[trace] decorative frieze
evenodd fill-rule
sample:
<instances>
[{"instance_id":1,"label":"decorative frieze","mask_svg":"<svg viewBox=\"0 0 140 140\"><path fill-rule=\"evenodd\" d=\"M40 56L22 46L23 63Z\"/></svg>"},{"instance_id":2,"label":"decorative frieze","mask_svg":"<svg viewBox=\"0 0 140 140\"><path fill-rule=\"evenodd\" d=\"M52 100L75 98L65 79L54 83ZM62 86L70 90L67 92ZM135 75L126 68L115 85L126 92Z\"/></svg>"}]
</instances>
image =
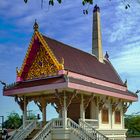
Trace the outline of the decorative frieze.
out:
<instances>
[{"instance_id":1,"label":"decorative frieze","mask_svg":"<svg viewBox=\"0 0 140 140\"><path fill-rule=\"evenodd\" d=\"M112 112L112 113L116 110L117 110L119 103L120 105L121 100L120 99L118 100L114 99L116 100L111 99Z\"/></svg>"},{"instance_id":2,"label":"decorative frieze","mask_svg":"<svg viewBox=\"0 0 140 140\"><path fill-rule=\"evenodd\" d=\"M15 96L15 101L19 106L22 111L24 111L24 97L21 97ZM28 103L28 99L26 97L26 107Z\"/></svg>"}]
</instances>

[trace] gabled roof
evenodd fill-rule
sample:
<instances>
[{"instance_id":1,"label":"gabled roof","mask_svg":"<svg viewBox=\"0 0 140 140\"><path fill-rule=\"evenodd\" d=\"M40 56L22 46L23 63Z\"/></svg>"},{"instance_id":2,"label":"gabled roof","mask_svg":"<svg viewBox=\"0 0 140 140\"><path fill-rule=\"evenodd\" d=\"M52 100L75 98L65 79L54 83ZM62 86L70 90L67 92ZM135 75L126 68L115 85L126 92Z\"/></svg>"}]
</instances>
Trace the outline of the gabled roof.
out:
<instances>
[{"instance_id":1,"label":"gabled roof","mask_svg":"<svg viewBox=\"0 0 140 140\"><path fill-rule=\"evenodd\" d=\"M84 75L106 81L117 84L122 85L123 85L123 83L119 76L111 64L109 60L104 60L104 63L99 62L97 58L93 55L78 49L77 49L65 44L50 38L43 35L42 35L46 42L50 48L51 50L54 54L58 61L61 62L62 58L64 58L64 69L67 70Z\"/></svg>"}]
</instances>

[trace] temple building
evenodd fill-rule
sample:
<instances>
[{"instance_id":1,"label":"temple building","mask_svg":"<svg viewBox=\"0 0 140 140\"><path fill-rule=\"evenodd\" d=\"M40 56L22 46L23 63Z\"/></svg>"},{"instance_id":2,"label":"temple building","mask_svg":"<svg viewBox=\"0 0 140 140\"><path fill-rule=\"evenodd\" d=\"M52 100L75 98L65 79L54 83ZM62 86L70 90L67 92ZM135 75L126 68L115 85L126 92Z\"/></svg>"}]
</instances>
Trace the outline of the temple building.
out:
<instances>
[{"instance_id":1,"label":"temple building","mask_svg":"<svg viewBox=\"0 0 140 140\"><path fill-rule=\"evenodd\" d=\"M103 55L100 22L100 8L96 5L93 11L92 47L92 53L88 53L65 44L56 40L50 38L40 33L38 24L35 21L34 28L34 32L21 68L17 72L16 82L13 84L5 86L3 92L4 96L13 96L23 112L23 125L11 136L10 140L25 140L29 139L36 140L126 140L126 130L124 126L124 114L131 103L138 100L138 96L134 93L128 90L127 86L127 82L123 82L111 63L108 54ZM34 101L42 113L42 122L38 122L37 120L27 120L27 107L30 101ZM49 121L46 118L46 108L49 103L51 103L60 116Z\"/></svg>"}]
</instances>

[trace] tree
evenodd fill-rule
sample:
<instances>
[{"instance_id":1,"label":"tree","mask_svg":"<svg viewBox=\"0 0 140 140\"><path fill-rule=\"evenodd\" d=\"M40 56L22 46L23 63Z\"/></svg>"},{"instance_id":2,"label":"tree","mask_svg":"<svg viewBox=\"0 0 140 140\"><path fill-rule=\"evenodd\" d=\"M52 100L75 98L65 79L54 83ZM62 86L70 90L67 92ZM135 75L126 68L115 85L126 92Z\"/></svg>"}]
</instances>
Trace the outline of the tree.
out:
<instances>
[{"instance_id":1,"label":"tree","mask_svg":"<svg viewBox=\"0 0 140 140\"><path fill-rule=\"evenodd\" d=\"M93 5L94 0L81 0L82 5L84 6L88 5L86 6L89 7L89 5ZM48 0L48 4L52 6L54 6L55 2L58 2L60 4L64 1L61 0ZM130 0L128 3L128 0L121 0L121 2L125 5L125 9L131 8L130 7L130 3L129 5ZM88 9L87 7L84 11L83 9L83 14L88 14ZM41 2L41 7L43 7L43 1L45 0L40 0ZM30 0L24 0L25 4L26 3ZM108 0L110 1L112 0ZM73 2L74 4L74 1Z\"/></svg>"},{"instance_id":2,"label":"tree","mask_svg":"<svg viewBox=\"0 0 140 140\"><path fill-rule=\"evenodd\" d=\"M135 136L139 135L140 137L140 115L127 115L125 118L125 127L128 129L127 134L129 136Z\"/></svg>"},{"instance_id":3,"label":"tree","mask_svg":"<svg viewBox=\"0 0 140 140\"><path fill-rule=\"evenodd\" d=\"M11 113L10 114L7 118L8 118L4 123L4 127L7 128L15 129L19 128L22 124L22 120L18 113L13 112Z\"/></svg>"}]
</instances>

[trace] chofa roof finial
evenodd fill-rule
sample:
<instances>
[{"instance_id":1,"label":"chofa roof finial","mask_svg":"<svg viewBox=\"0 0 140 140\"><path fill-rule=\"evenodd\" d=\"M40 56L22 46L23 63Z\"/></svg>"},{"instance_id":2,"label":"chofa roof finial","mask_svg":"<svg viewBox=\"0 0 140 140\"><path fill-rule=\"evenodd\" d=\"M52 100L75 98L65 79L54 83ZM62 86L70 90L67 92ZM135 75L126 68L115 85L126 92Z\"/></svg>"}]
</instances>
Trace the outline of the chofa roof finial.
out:
<instances>
[{"instance_id":1,"label":"chofa roof finial","mask_svg":"<svg viewBox=\"0 0 140 140\"><path fill-rule=\"evenodd\" d=\"M109 59L109 55L107 51L106 50L105 58L108 60Z\"/></svg>"},{"instance_id":2,"label":"chofa roof finial","mask_svg":"<svg viewBox=\"0 0 140 140\"><path fill-rule=\"evenodd\" d=\"M128 87L127 86L127 78L124 83L124 86Z\"/></svg>"},{"instance_id":3,"label":"chofa roof finial","mask_svg":"<svg viewBox=\"0 0 140 140\"><path fill-rule=\"evenodd\" d=\"M38 25L37 20L35 18L35 22L33 27L34 31L38 31L39 26Z\"/></svg>"}]
</instances>

